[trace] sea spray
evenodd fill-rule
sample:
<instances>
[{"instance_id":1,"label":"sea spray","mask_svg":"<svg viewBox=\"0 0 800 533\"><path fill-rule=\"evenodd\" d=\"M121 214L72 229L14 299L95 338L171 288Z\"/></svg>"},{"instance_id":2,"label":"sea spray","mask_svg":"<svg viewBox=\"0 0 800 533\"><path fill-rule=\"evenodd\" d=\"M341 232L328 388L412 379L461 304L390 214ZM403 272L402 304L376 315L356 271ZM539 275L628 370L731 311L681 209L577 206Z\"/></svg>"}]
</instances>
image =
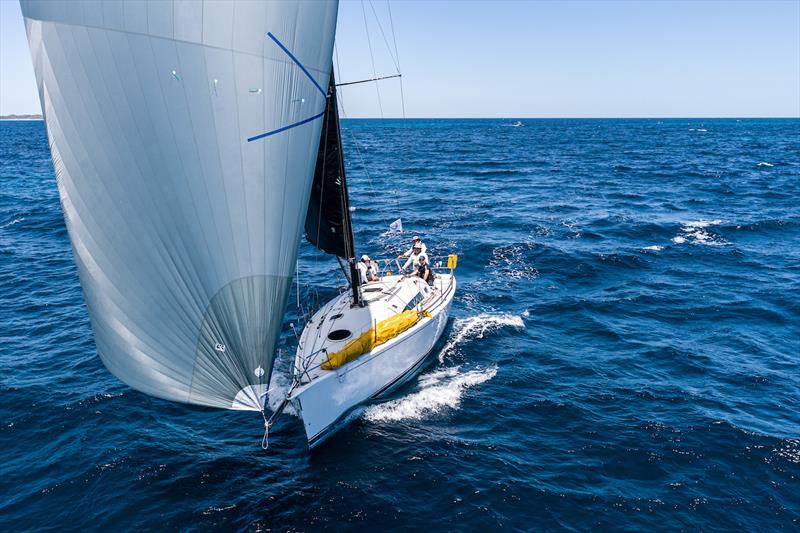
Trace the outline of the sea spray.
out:
<instances>
[{"instance_id":1,"label":"sea spray","mask_svg":"<svg viewBox=\"0 0 800 533\"><path fill-rule=\"evenodd\" d=\"M267 399L266 403L269 410L274 411L279 407L286 397L289 391L291 385L292 379L290 372L286 371L280 371L276 368L272 374L267 393ZM284 413L294 416L298 415L290 402L285 408Z\"/></svg>"},{"instance_id":2,"label":"sea spray","mask_svg":"<svg viewBox=\"0 0 800 533\"><path fill-rule=\"evenodd\" d=\"M721 224L721 220L718 219L714 220L702 220L686 222L682 224L679 234L672 239L672 242L676 244L683 244L688 242L692 244L715 246L722 246L730 243L718 235L707 229L712 226L717 226Z\"/></svg>"},{"instance_id":3,"label":"sea spray","mask_svg":"<svg viewBox=\"0 0 800 533\"><path fill-rule=\"evenodd\" d=\"M489 332L505 327L511 327L522 330L525 326L521 317L509 314L491 314L483 313L479 315L465 318L460 318L455 320L451 337L445 345L439 354L438 359L440 363L444 362L445 357L453 353L458 346L473 339L479 339L484 337Z\"/></svg>"},{"instance_id":4,"label":"sea spray","mask_svg":"<svg viewBox=\"0 0 800 533\"><path fill-rule=\"evenodd\" d=\"M419 419L424 416L438 412L445 408L453 409L458 408L467 389L485 382L493 378L497 372L497 365L484 369L476 369L461 373L458 366L440 370L420 376L418 381L420 390L398 399L369 407L363 415L366 420L372 422L386 422Z\"/></svg>"}]
</instances>

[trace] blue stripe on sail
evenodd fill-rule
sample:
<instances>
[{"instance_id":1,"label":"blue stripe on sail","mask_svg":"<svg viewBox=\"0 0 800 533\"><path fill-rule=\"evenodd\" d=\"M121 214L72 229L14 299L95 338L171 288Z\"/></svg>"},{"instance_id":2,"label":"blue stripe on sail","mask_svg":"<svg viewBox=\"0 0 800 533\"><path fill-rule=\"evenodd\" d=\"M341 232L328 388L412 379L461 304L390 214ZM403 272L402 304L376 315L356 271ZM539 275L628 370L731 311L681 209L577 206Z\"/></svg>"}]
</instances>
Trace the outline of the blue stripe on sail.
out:
<instances>
[{"instance_id":1,"label":"blue stripe on sail","mask_svg":"<svg viewBox=\"0 0 800 533\"><path fill-rule=\"evenodd\" d=\"M314 116L297 122L274 130L251 137L246 140L250 142L264 138L293 128L307 123L316 120L324 115L325 111L324 111Z\"/></svg>"},{"instance_id":2,"label":"blue stripe on sail","mask_svg":"<svg viewBox=\"0 0 800 533\"><path fill-rule=\"evenodd\" d=\"M326 92L318 83L300 61L270 32L267 32L267 36L271 38L300 68L305 74L314 84L322 94L323 96L327 96Z\"/></svg>"},{"instance_id":3,"label":"blue stripe on sail","mask_svg":"<svg viewBox=\"0 0 800 533\"><path fill-rule=\"evenodd\" d=\"M322 94L327 99L327 94L301 62L270 32L267 32L267 36L273 40L292 60L311 81ZM325 109L319 114L283 127L264 133L248 138L247 141L250 142L264 138L311 122L321 117L325 114Z\"/></svg>"}]
</instances>

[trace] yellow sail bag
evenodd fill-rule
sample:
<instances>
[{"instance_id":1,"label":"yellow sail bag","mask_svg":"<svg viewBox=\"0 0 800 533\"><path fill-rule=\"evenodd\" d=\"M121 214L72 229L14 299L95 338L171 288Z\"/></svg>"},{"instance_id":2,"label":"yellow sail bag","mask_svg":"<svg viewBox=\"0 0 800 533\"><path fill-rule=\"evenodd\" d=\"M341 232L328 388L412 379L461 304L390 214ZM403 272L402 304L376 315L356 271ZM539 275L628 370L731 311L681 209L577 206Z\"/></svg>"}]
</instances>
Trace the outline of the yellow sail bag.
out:
<instances>
[{"instance_id":1,"label":"yellow sail bag","mask_svg":"<svg viewBox=\"0 0 800 533\"><path fill-rule=\"evenodd\" d=\"M322 363L321 368L325 370L334 370L366 353L370 352L376 347L392 339L413 326L424 316L431 317L427 311L419 312L413 309L399 313L379 322L373 327L363 333L357 338L347 343L342 350L329 354L326 360Z\"/></svg>"}]
</instances>

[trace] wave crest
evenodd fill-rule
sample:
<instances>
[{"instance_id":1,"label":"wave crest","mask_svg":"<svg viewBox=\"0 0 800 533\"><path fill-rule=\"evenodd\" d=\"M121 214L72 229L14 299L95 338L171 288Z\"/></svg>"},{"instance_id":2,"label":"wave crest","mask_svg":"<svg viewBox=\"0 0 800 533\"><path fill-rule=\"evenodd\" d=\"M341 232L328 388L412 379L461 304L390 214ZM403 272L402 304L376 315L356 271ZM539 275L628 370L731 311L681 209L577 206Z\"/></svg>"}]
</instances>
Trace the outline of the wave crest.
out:
<instances>
[{"instance_id":1,"label":"wave crest","mask_svg":"<svg viewBox=\"0 0 800 533\"><path fill-rule=\"evenodd\" d=\"M452 352L461 344L477 338L478 339L482 338L488 333L504 327L512 327L518 329L523 329L525 325L521 317L509 314L494 314L482 313L476 316L456 319L453 326L453 334L439 354L438 359L440 363L444 362L444 358Z\"/></svg>"},{"instance_id":2,"label":"wave crest","mask_svg":"<svg viewBox=\"0 0 800 533\"><path fill-rule=\"evenodd\" d=\"M456 366L420 376L417 381L422 389L404 397L369 407L363 415L366 420L372 422L381 422L420 419L424 416L438 412L445 408L450 408L454 409L458 407L467 389L485 382L493 378L497 372L497 367L493 366L485 369L470 370L464 373L459 372L460 367Z\"/></svg>"},{"instance_id":3,"label":"wave crest","mask_svg":"<svg viewBox=\"0 0 800 533\"><path fill-rule=\"evenodd\" d=\"M682 224L679 234L672 238L672 242L676 244L682 244L687 243L714 246L722 246L731 244L719 235L706 228L713 226L719 226L723 222L717 218L716 220L702 220L687 222Z\"/></svg>"}]
</instances>

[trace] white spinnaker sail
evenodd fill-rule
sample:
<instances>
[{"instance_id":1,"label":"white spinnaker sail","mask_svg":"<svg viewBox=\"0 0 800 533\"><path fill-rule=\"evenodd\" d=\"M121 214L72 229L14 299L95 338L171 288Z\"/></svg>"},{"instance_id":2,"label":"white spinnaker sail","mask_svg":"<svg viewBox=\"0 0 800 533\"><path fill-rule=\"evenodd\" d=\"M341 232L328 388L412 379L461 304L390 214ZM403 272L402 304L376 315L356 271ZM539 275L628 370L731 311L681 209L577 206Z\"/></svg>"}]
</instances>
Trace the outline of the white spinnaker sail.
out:
<instances>
[{"instance_id":1,"label":"white spinnaker sail","mask_svg":"<svg viewBox=\"0 0 800 533\"><path fill-rule=\"evenodd\" d=\"M337 2L276 2L220 0L37 1L21 0L61 201L100 356L108 369L127 384L155 397L224 408L261 409L291 283L314 170L322 120L315 117L326 108L322 89L329 79L337 9ZM278 134L262 134L293 125Z\"/></svg>"}]
</instances>

